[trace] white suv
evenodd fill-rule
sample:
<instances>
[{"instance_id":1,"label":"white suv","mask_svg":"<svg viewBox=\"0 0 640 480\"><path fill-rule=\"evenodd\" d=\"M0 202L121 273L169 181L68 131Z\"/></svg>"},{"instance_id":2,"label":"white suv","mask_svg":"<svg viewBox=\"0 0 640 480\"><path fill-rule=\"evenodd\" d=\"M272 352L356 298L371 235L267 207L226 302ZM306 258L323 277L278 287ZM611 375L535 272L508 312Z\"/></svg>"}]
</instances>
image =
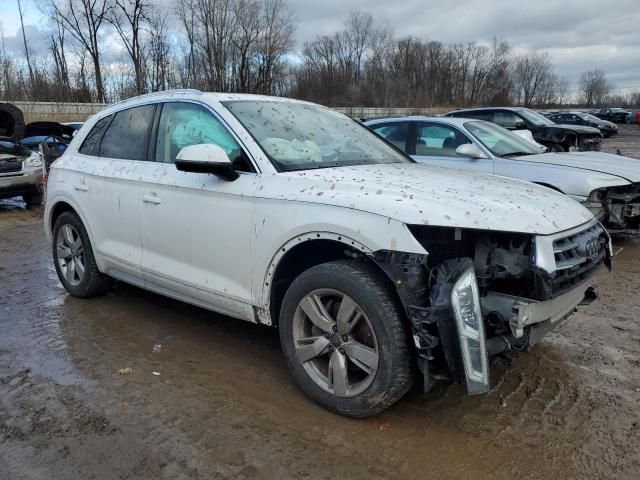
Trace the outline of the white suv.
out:
<instances>
[{"instance_id":1,"label":"white suv","mask_svg":"<svg viewBox=\"0 0 640 480\"><path fill-rule=\"evenodd\" d=\"M177 91L143 96L113 105L88 121L50 171L44 227L52 243L55 266L63 286L74 296L87 297L107 291L113 278L240 319L278 327L286 360L298 384L313 400L342 415L363 416L378 412L399 399L412 385L412 365L417 364L427 390L435 379L448 378L462 383L469 394L490 390L488 357L509 349L526 349L595 294L588 284L592 273L610 259L610 242L604 229L585 208L562 194L520 181L420 165L360 124L329 109L305 102L258 96Z\"/></svg>"}]
</instances>

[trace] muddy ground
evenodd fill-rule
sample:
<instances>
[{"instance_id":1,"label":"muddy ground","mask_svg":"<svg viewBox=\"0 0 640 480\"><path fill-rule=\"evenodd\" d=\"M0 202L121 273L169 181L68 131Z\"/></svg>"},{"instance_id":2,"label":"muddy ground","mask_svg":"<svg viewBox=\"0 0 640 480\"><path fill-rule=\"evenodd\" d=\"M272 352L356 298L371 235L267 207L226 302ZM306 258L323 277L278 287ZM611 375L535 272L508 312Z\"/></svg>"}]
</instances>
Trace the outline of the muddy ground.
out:
<instances>
[{"instance_id":1,"label":"muddy ground","mask_svg":"<svg viewBox=\"0 0 640 480\"><path fill-rule=\"evenodd\" d=\"M329 413L310 402L294 385L280 352L275 330L243 323L119 283L107 296L84 301L67 296L57 279L41 224L42 208L27 210L19 200L0 200L0 479L135 479L253 478L366 479L399 478L462 479L639 479L640 469L640 239L616 238L615 271L601 272L593 282L602 295L596 303L580 311L529 353L493 365L494 390L486 396L464 397L459 386L443 384L426 396L415 390L383 415L363 420L349 420ZM133 368L132 374L118 374L122 368Z\"/></svg>"}]
</instances>

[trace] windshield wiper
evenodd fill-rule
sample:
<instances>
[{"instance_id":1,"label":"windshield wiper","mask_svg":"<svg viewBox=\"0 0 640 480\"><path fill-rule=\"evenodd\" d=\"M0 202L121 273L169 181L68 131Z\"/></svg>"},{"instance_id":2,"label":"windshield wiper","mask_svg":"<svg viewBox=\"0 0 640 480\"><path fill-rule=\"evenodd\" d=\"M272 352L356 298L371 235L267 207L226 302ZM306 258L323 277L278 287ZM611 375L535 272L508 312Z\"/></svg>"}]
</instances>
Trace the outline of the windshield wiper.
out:
<instances>
[{"instance_id":1,"label":"windshield wiper","mask_svg":"<svg viewBox=\"0 0 640 480\"><path fill-rule=\"evenodd\" d=\"M511 152L500 156L504 157L521 156L534 155L534 153L528 152Z\"/></svg>"}]
</instances>

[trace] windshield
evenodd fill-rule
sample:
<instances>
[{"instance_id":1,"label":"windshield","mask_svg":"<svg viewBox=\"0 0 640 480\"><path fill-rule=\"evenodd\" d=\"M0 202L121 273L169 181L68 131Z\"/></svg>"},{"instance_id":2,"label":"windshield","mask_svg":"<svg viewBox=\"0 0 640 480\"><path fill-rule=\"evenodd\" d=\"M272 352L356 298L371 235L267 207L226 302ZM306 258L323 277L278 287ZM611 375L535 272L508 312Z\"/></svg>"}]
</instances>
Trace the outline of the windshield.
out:
<instances>
[{"instance_id":1,"label":"windshield","mask_svg":"<svg viewBox=\"0 0 640 480\"><path fill-rule=\"evenodd\" d=\"M472 121L464 124L465 128L481 143L496 156L501 156L538 154L542 152L536 145L501 127L492 123L481 121Z\"/></svg>"},{"instance_id":2,"label":"windshield","mask_svg":"<svg viewBox=\"0 0 640 480\"><path fill-rule=\"evenodd\" d=\"M290 102L249 100L224 102L225 107L241 122L268 156L278 171L289 171L355 165L390 163L412 163L411 159L394 149L369 130L348 117L324 107L307 104Z\"/></svg>"},{"instance_id":3,"label":"windshield","mask_svg":"<svg viewBox=\"0 0 640 480\"><path fill-rule=\"evenodd\" d=\"M603 122L602 121L602 120L595 116L587 113L577 113L575 114L584 120L591 121L597 123Z\"/></svg>"},{"instance_id":4,"label":"windshield","mask_svg":"<svg viewBox=\"0 0 640 480\"><path fill-rule=\"evenodd\" d=\"M521 115L529 122L536 126L545 126L554 125L554 122L539 113L532 110L526 109L523 109L516 111Z\"/></svg>"}]
</instances>

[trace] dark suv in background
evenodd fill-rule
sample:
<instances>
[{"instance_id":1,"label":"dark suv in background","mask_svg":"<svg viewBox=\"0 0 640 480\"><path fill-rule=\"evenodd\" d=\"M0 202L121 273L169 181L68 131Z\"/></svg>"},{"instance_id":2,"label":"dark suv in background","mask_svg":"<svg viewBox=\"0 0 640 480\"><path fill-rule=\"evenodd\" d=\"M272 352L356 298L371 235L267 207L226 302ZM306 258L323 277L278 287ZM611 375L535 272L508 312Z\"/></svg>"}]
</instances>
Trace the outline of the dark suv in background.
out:
<instances>
[{"instance_id":1,"label":"dark suv in background","mask_svg":"<svg viewBox=\"0 0 640 480\"><path fill-rule=\"evenodd\" d=\"M462 109L447 113L446 116L478 119L495 123L510 130L530 130L535 141L545 146L551 152L584 151L599 151L603 135L597 128L575 125L556 124L548 118L535 111L521 107L493 107L488 108Z\"/></svg>"},{"instance_id":2,"label":"dark suv in background","mask_svg":"<svg viewBox=\"0 0 640 480\"><path fill-rule=\"evenodd\" d=\"M622 108L603 108L594 112L593 111L593 115L601 119L616 123L629 123L628 118L630 115L628 111Z\"/></svg>"},{"instance_id":3,"label":"dark suv in background","mask_svg":"<svg viewBox=\"0 0 640 480\"><path fill-rule=\"evenodd\" d=\"M547 117L557 124L589 126L600 130L604 137L609 137L618 133L618 128L616 124L607 120L603 120L591 114L583 112L560 112L547 115Z\"/></svg>"}]
</instances>

